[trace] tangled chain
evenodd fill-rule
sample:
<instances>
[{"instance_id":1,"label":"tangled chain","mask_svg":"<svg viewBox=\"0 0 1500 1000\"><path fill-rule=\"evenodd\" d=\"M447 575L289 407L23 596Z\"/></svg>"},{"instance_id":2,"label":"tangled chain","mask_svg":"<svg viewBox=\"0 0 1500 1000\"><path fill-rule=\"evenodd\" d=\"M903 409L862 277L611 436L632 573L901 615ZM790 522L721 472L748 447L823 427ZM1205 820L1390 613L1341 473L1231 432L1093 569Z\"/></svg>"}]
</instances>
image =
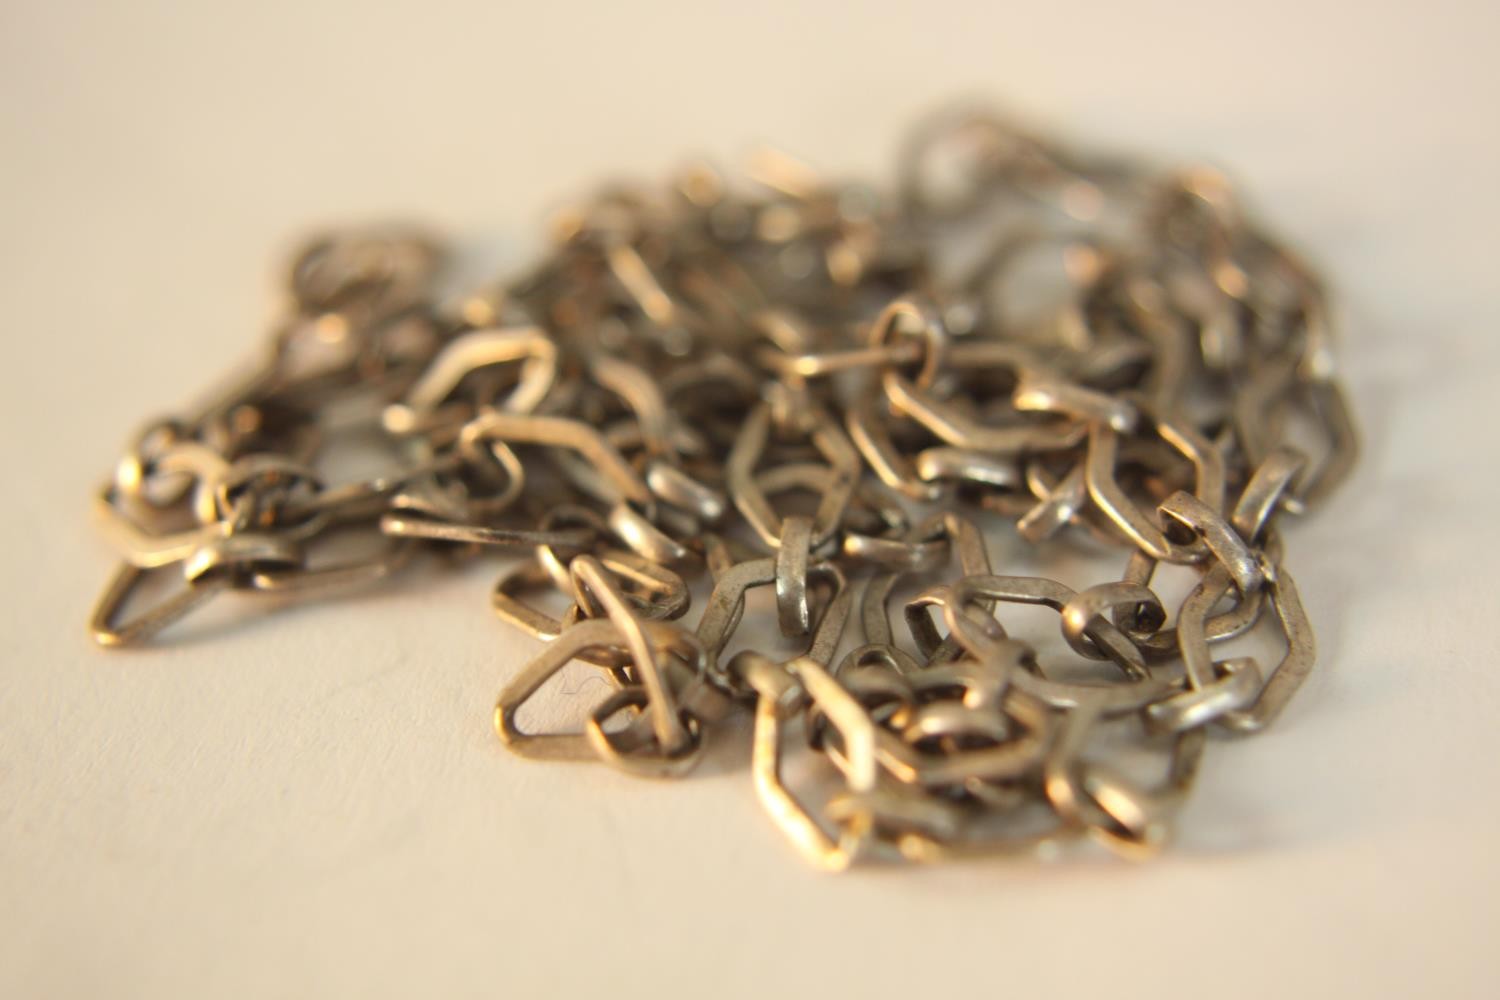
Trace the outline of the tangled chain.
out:
<instances>
[{"instance_id":1,"label":"tangled chain","mask_svg":"<svg viewBox=\"0 0 1500 1000\"><path fill-rule=\"evenodd\" d=\"M125 556L90 625L102 645L139 642L222 591L302 594L389 577L422 551L531 553L505 571L491 593L495 614L548 644L500 693L495 725L511 750L544 759L599 759L636 774L679 775L701 756L707 731L741 708L754 710L754 782L771 816L809 859L835 869L861 858L927 859L1045 847L1085 832L1128 854L1157 848L1197 769L1209 731L1249 733L1274 720L1314 665L1314 639L1283 556L1278 523L1315 505L1344 478L1356 454L1355 432L1332 365L1323 296L1317 277L1248 218L1221 176L1203 169L1164 173L1067 149L990 115L962 112L924 122L903 150L895 198L824 178L778 153L755 157L749 193L703 165L684 170L661 190L617 183L558 220L549 252L523 277L458 297L444 289L444 252L410 231L348 231L311 242L290 268L289 305L261 365L194 414L152 422L135 440L96 499L103 525ZM1122 553L1120 578L1075 588L1048 577L995 574L983 531L1008 524L1008 547ZM524 731L521 706L573 661L596 665L615 685L576 734ZM363 434L391 452L389 475L330 487L317 472ZM1006 631L1007 606L1041 604L1057 612L1067 663ZM793 728L827 769L797 796L782 778ZM1151 586L1161 563L1187 568L1195 581L1174 612ZM780 641L746 623L747 592L770 587ZM1274 656L1225 656L1215 647L1264 625ZM695 629L682 620L705 576L713 587ZM553 619L536 601L560 592L567 612ZM900 640L887 612L892 600L905 605Z\"/></svg>"}]
</instances>

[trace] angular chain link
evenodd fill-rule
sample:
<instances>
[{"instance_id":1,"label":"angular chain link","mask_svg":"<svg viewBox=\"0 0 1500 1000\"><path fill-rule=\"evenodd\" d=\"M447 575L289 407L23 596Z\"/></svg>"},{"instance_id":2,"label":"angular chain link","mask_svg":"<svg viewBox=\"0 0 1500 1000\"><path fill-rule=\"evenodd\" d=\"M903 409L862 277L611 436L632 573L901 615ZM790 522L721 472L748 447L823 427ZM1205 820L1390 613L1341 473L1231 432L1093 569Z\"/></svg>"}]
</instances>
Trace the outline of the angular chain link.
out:
<instances>
[{"instance_id":1,"label":"angular chain link","mask_svg":"<svg viewBox=\"0 0 1500 1000\"><path fill-rule=\"evenodd\" d=\"M97 514L124 559L93 614L91 634L107 647L143 641L221 592L302 596L387 579L423 554L512 557L491 595L496 616L548 643L501 691L495 717L501 741L526 757L603 761L634 774L678 776L699 760L709 734L733 712L754 713L754 784L773 820L810 860L832 869L866 857L914 860L1042 850L1084 834L1132 856L1158 848L1193 781L1209 735L1258 731L1278 715L1314 665L1314 638L1285 559L1279 525L1319 504L1349 473L1358 443L1334 366L1320 280L1248 216L1221 175L1202 169L1164 172L1067 148L990 114L961 112L924 121L902 150L895 196L825 178L779 153L755 157L748 190L697 164L658 188L616 183L557 220L550 248L526 274L457 299L445 293L446 252L423 234L393 230L343 231L309 243L290 267L287 307L259 364L199 410L147 425L96 497ZM595 665L614 686L577 733L527 733L518 722L524 703L571 661ZM997 574L1029 550L1121 554L1119 576L1097 583ZM332 486L318 470L372 440L390 453L388 473ZM1057 612L1060 655L1007 631L1021 603ZM792 792L784 764L800 748L826 762L825 782ZM1185 567L1196 580L1175 610L1151 588L1162 563ZM1275 656L1227 655L1222 644L1257 629L1272 640ZM684 624L695 586L712 586L695 628ZM775 613L751 614L746 595L762 586ZM1001 552L988 551L984 530L1010 524ZM560 620L536 606L550 592L566 599Z\"/></svg>"}]
</instances>

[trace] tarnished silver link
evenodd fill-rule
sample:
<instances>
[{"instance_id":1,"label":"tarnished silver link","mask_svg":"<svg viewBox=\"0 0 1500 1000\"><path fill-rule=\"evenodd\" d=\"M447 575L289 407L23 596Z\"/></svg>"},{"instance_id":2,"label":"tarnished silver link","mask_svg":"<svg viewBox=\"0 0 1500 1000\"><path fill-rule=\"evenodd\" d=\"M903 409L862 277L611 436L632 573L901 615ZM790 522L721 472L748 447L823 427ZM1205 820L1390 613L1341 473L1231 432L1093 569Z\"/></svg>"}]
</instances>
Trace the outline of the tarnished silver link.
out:
<instances>
[{"instance_id":1,"label":"tarnished silver link","mask_svg":"<svg viewBox=\"0 0 1500 1000\"><path fill-rule=\"evenodd\" d=\"M601 761L630 774L671 778L692 769L714 730L734 712L754 712L753 783L774 824L817 866L1056 852L1065 841L1088 837L1132 858L1162 847L1212 734L1256 732L1277 718L1312 669L1316 642L1283 554L1284 515L1300 516L1346 479L1358 451L1356 427L1337 373L1322 281L1250 216L1222 174L1198 166L1165 172L1072 148L985 111L963 110L923 122L901 153L895 195L829 178L780 152L752 158L749 189L698 163L658 187L616 182L556 218L549 247L526 272L452 299L441 244L408 229L366 229L318 236L294 258L267 350L204 403L145 425L94 495L94 509L121 562L90 617L90 634L105 647L145 642L222 592L299 597L386 580L430 553L429 565L509 558L491 592L493 614L545 646L503 684L494 719L501 742L526 757ZM521 709L574 661L602 670L611 686L570 733L527 731ZM1065 557L1119 551L1124 568L1089 581L1036 576L1026 546ZM1019 602L1055 609L1059 631L1025 636ZM1259 630L1285 650L1270 669L1235 640ZM367 444L390 456L378 475L341 482L339 469L369 465ZM985 538L1000 523L1016 527L993 555ZM687 620L693 593L707 594L697 622ZM788 765L794 752L814 758L817 771ZM832 795L802 793L827 778Z\"/></svg>"}]
</instances>

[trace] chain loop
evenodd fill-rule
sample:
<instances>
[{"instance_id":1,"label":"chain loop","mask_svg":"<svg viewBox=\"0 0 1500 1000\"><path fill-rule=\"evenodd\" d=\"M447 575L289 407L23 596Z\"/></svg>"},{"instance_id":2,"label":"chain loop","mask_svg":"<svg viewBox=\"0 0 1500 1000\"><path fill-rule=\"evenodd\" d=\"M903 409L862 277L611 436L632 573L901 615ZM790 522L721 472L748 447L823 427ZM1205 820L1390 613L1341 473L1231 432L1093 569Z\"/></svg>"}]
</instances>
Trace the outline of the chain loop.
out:
<instances>
[{"instance_id":1,"label":"chain loop","mask_svg":"<svg viewBox=\"0 0 1500 1000\"><path fill-rule=\"evenodd\" d=\"M603 761L632 775L677 776L692 768L727 715L752 711L754 786L777 827L816 865L1055 851L1063 840L1088 836L1132 858L1161 847L1212 733L1256 732L1278 716L1314 666L1314 635L1284 557L1282 526L1327 498L1356 461L1357 430L1335 370L1323 283L1249 215L1224 176L1195 166L1166 173L1077 150L987 112L966 110L924 122L901 152L895 197L828 178L780 153L756 156L748 191L700 164L661 187L617 183L558 218L551 245L525 274L450 300L444 248L426 235L398 229L349 230L312 239L288 268L285 308L261 360L197 410L148 422L106 478L93 506L122 560L89 621L100 645L142 643L221 592L298 596L382 581L416 564L511 558L490 595L496 616L547 645L503 687L494 716L501 741L523 756ZM521 709L574 660L600 670L611 688L573 733L524 731ZM1122 571L1066 583L1021 568L1028 545L1040 553L1129 552ZM394 457L382 475L338 483L353 427ZM817 801L787 784L793 752L818 758L837 790ZM1268 670L1234 641L1259 629L1286 649ZM1022 637L1020 603L1055 609L1059 628ZM1174 608L1162 563L1194 581ZM695 625L684 624L695 590L711 592Z\"/></svg>"}]
</instances>

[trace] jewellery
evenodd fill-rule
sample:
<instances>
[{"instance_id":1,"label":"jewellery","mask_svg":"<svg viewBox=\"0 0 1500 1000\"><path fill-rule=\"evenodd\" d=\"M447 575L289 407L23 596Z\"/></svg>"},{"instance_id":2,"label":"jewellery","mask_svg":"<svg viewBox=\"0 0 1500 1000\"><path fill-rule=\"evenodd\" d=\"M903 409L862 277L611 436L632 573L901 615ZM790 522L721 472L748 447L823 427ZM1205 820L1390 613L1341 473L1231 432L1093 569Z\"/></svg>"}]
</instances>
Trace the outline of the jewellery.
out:
<instances>
[{"instance_id":1,"label":"jewellery","mask_svg":"<svg viewBox=\"0 0 1500 1000\"><path fill-rule=\"evenodd\" d=\"M1279 525L1317 505L1350 471L1357 434L1334 372L1323 290L1315 274L1246 215L1222 177L1203 168L1167 173L1070 149L986 113L958 112L925 121L902 150L896 196L825 178L779 153L754 157L748 192L701 164L654 188L616 183L556 221L551 247L528 273L456 299L445 292L445 251L420 233L389 229L337 233L308 243L288 273L288 306L258 367L198 411L147 425L95 499L100 521L125 558L90 622L101 645L140 642L221 592L306 594L385 579L425 552L513 557L491 593L496 616L548 643L503 689L495 715L501 741L527 757L600 760L632 773L666 777L687 771L729 713L754 712L754 785L773 819L810 860L833 869L867 857L916 860L1053 848L1084 833L1130 855L1159 848L1211 734L1259 731L1277 716L1314 665L1314 639L1284 557ZM576 734L526 732L520 708L572 660L595 664L615 685ZM388 474L332 486L320 471L362 432L390 450ZM1103 582L1059 582L1016 565L1061 555L1072 561L1115 559ZM781 765L792 752L819 756L834 790L790 790ZM1013 636L1019 604L1056 612L1057 631ZM158 574L177 591L142 611L129 611L138 584ZM1179 604L1152 590L1163 563L1193 578ZM1255 629L1275 640L1274 656L1225 653ZM549 589L571 602L558 620L531 603ZM695 627L685 623L695 589L712 587ZM767 588L767 611L746 610L753 589Z\"/></svg>"}]
</instances>

